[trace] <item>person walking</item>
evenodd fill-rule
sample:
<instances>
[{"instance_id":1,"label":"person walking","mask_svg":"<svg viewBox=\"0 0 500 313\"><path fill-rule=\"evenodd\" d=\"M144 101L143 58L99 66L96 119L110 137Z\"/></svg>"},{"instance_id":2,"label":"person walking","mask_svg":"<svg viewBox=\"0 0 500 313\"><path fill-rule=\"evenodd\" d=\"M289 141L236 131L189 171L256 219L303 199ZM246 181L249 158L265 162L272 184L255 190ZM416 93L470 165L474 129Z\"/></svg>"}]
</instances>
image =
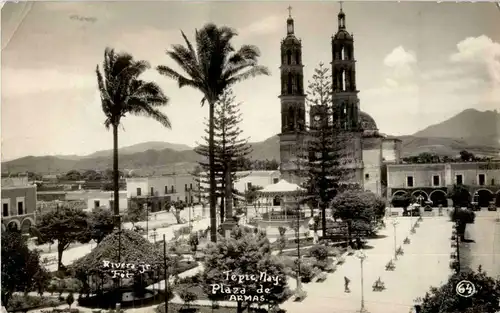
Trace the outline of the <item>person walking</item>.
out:
<instances>
[{"instance_id":1,"label":"person walking","mask_svg":"<svg viewBox=\"0 0 500 313\"><path fill-rule=\"evenodd\" d=\"M349 285L350 281L345 275L344 277L344 288L346 293L349 293L350 292Z\"/></svg>"}]
</instances>

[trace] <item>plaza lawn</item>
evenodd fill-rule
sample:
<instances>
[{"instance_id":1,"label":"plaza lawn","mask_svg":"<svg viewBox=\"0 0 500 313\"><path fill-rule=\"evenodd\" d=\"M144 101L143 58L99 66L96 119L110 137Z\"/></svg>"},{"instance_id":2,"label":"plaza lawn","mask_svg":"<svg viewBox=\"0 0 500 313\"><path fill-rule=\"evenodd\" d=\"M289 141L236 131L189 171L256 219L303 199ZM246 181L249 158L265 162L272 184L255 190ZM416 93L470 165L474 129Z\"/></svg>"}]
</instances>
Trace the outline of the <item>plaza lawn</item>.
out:
<instances>
[{"instance_id":1,"label":"plaza lawn","mask_svg":"<svg viewBox=\"0 0 500 313\"><path fill-rule=\"evenodd\" d=\"M58 306L67 302L64 300L59 300L58 297L44 297L28 295L26 296L22 295L14 294L8 303L6 308L8 312L16 311L24 309L35 309L50 308Z\"/></svg>"},{"instance_id":2,"label":"plaza lawn","mask_svg":"<svg viewBox=\"0 0 500 313\"><path fill-rule=\"evenodd\" d=\"M303 247L310 247L314 245L313 240L313 238L301 238L300 241L300 246ZM293 238L294 239L287 239L287 242L283 250L297 248L297 239ZM272 250L278 250L278 241L274 241L276 242L271 243L271 246Z\"/></svg>"},{"instance_id":3,"label":"plaza lawn","mask_svg":"<svg viewBox=\"0 0 500 313\"><path fill-rule=\"evenodd\" d=\"M338 247L332 246L326 246L326 247L328 251L328 256L331 257L336 257L341 256L345 251L346 253L347 249L343 247L337 246ZM297 249L290 249L292 250L283 251L282 256L297 257L298 257ZM307 246L305 247L300 249L301 255L303 257L310 257L310 253L309 253L312 246Z\"/></svg>"}]
</instances>

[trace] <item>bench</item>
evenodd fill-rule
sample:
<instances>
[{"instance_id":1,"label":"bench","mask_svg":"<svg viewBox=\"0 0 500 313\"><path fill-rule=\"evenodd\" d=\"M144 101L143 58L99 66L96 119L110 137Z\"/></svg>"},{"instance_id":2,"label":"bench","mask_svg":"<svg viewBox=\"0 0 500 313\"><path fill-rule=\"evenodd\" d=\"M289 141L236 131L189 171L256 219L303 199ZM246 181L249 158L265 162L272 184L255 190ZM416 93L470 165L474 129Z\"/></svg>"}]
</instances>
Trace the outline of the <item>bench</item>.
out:
<instances>
[{"instance_id":1,"label":"bench","mask_svg":"<svg viewBox=\"0 0 500 313\"><path fill-rule=\"evenodd\" d=\"M42 263L45 265L49 265L57 262L57 257L55 256L48 256L50 257L45 257L42 259Z\"/></svg>"}]
</instances>

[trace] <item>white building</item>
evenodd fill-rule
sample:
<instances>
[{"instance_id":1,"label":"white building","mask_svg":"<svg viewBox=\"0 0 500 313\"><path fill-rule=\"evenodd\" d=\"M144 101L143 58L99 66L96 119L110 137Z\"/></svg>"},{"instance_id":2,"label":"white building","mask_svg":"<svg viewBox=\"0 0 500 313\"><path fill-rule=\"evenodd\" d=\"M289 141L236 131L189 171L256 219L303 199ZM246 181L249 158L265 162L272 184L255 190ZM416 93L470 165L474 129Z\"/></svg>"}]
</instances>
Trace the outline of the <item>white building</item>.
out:
<instances>
[{"instance_id":1,"label":"white building","mask_svg":"<svg viewBox=\"0 0 500 313\"><path fill-rule=\"evenodd\" d=\"M153 203L152 211L161 210L165 202L182 201L190 204L199 202L198 185L194 176L189 174L174 174L164 176L152 177L126 178L127 192L127 199L130 201L137 199L149 198Z\"/></svg>"},{"instance_id":2,"label":"white building","mask_svg":"<svg viewBox=\"0 0 500 313\"><path fill-rule=\"evenodd\" d=\"M90 210L99 207L110 209L114 208L113 207L113 200L114 198L113 191L86 191L77 194L73 193L69 196L65 196L75 201L79 195L81 200L87 201L87 209ZM128 207L127 192L125 191L119 191L119 207L120 211L125 211Z\"/></svg>"},{"instance_id":3,"label":"white building","mask_svg":"<svg viewBox=\"0 0 500 313\"><path fill-rule=\"evenodd\" d=\"M280 179L281 174L278 170L274 171L242 171L236 173L237 179L234 183L234 187L239 193L243 194L252 187L258 186L263 188L269 185L277 183Z\"/></svg>"}]
</instances>

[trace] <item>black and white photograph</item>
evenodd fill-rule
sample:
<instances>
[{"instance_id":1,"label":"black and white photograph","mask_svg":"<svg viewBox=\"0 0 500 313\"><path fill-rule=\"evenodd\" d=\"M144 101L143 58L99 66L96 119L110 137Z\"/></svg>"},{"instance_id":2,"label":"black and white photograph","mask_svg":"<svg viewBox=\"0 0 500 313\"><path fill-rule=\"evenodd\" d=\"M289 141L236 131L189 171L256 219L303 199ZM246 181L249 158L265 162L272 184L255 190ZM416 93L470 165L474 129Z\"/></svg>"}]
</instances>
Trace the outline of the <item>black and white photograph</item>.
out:
<instances>
[{"instance_id":1,"label":"black and white photograph","mask_svg":"<svg viewBox=\"0 0 500 313\"><path fill-rule=\"evenodd\" d=\"M346 1L25 1L1 4L1 310L10 313L408 313L500 313L500 2Z\"/></svg>"}]
</instances>

